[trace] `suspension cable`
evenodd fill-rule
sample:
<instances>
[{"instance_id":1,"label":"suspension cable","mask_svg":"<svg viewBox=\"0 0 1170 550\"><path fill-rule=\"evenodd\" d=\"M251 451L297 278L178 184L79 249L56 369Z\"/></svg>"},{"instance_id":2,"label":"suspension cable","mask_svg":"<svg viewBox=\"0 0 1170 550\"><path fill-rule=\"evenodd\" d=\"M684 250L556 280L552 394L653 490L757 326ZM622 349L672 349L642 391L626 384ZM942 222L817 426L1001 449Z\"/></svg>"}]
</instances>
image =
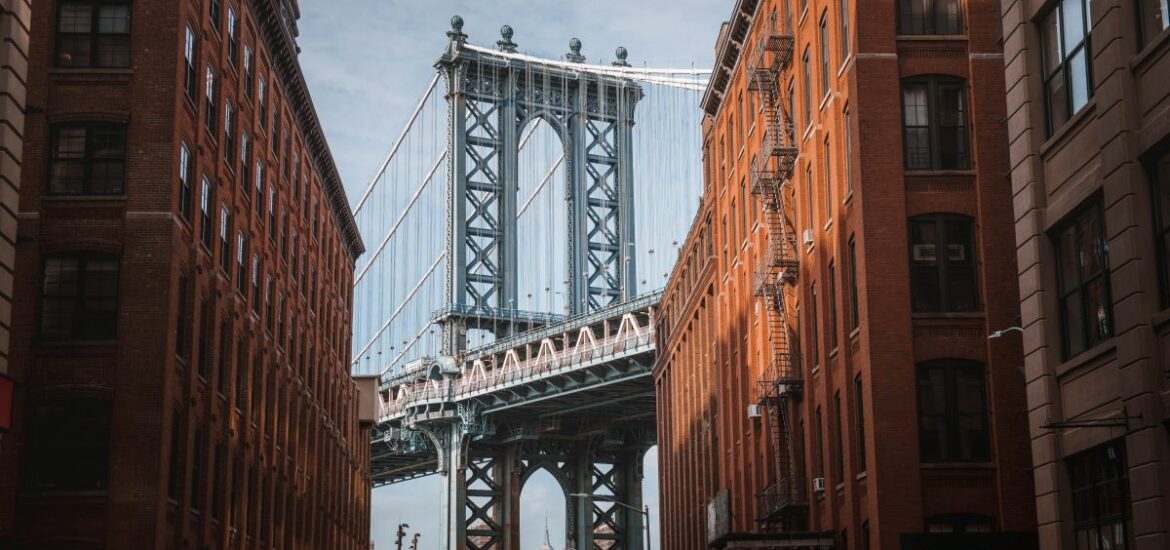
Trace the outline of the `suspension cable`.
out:
<instances>
[{"instance_id":1,"label":"suspension cable","mask_svg":"<svg viewBox=\"0 0 1170 550\"><path fill-rule=\"evenodd\" d=\"M404 141L434 90L439 80L440 76L437 72L432 78L425 92L420 99L416 107L392 148L390 152L383 162L356 205L353 210L353 215L356 217L366 203L381 177Z\"/></svg>"}]
</instances>

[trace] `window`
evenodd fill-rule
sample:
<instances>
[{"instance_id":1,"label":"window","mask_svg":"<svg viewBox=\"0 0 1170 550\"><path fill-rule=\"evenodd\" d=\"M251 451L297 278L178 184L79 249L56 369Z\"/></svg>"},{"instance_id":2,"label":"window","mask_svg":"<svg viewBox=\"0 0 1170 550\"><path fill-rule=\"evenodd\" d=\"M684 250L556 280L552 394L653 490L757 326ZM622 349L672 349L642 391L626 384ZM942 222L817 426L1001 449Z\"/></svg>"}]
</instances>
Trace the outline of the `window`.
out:
<instances>
[{"instance_id":1,"label":"window","mask_svg":"<svg viewBox=\"0 0 1170 550\"><path fill-rule=\"evenodd\" d=\"M855 238L851 236L848 242L849 279L850 303L850 329L857 329L859 326L859 298L858 285L859 277L857 259Z\"/></svg>"},{"instance_id":2,"label":"window","mask_svg":"<svg viewBox=\"0 0 1170 550\"><path fill-rule=\"evenodd\" d=\"M1069 457L1066 463L1068 468L1073 501L1075 539L1077 550L1115 549L1122 550L1133 548L1132 535L1132 508L1128 478L1128 469L1124 441L1118 440Z\"/></svg>"},{"instance_id":3,"label":"window","mask_svg":"<svg viewBox=\"0 0 1170 550\"><path fill-rule=\"evenodd\" d=\"M839 0L838 12L839 26L839 40L841 63L843 66L851 52L851 38L849 24L849 0Z\"/></svg>"},{"instance_id":4,"label":"window","mask_svg":"<svg viewBox=\"0 0 1170 550\"><path fill-rule=\"evenodd\" d=\"M1087 0L1059 0L1051 11L1041 20L1041 33L1048 130L1050 134L1065 124L1071 117L1086 105L1093 92L1093 79L1091 69L1091 17L1089 17Z\"/></svg>"},{"instance_id":5,"label":"window","mask_svg":"<svg viewBox=\"0 0 1170 550\"><path fill-rule=\"evenodd\" d=\"M204 381L208 380L208 372L210 360L210 348L209 344L214 338L210 310L210 305L207 299L203 297L200 301L198 331L196 336L197 354L197 373L200 379Z\"/></svg>"},{"instance_id":6,"label":"window","mask_svg":"<svg viewBox=\"0 0 1170 550\"><path fill-rule=\"evenodd\" d=\"M210 249L212 245L213 231L211 208L212 196L212 190L210 182L205 175L202 180L200 207L200 240L204 247Z\"/></svg>"},{"instance_id":7,"label":"window","mask_svg":"<svg viewBox=\"0 0 1170 550\"><path fill-rule=\"evenodd\" d=\"M854 402L856 410L855 414L856 432L857 442L856 444L858 461L857 472L865 472L867 469L867 457L866 452L865 429L864 398L862 379L859 376L854 379Z\"/></svg>"},{"instance_id":8,"label":"window","mask_svg":"<svg viewBox=\"0 0 1170 550\"><path fill-rule=\"evenodd\" d=\"M804 121L806 129L811 127L812 107L812 93L811 82L812 82L810 53L807 47L804 52L802 60L803 64L803 81Z\"/></svg>"},{"instance_id":9,"label":"window","mask_svg":"<svg viewBox=\"0 0 1170 550\"><path fill-rule=\"evenodd\" d=\"M205 444L204 437L204 429L200 426L195 426L192 447L193 449L190 472L191 472L190 489L190 507L192 512L197 513L201 513L204 501L204 493L202 485L205 481L203 477L204 473L203 465Z\"/></svg>"},{"instance_id":10,"label":"window","mask_svg":"<svg viewBox=\"0 0 1170 550\"><path fill-rule=\"evenodd\" d=\"M248 351L247 346L242 336L237 340L236 361L235 384L235 409L242 411L246 403L246 395L247 371L246 367Z\"/></svg>"},{"instance_id":11,"label":"window","mask_svg":"<svg viewBox=\"0 0 1170 550\"><path fill-rule=\"evenodd\" d=\"M1058 282L1065 357L1072 357L1112 336L1112 314L1108 251L1102 212L1100 203L1094 203L1071 217L1057 233Z\"/></svg>"},{"instance_id":12,"label":"window","mask_svg":"<svg viewBox=\"0 0 1170 550\"><path fill-rule=\"evenodd\" d=\"M227 13L228 54L228 60L232 67L237 66L237 61L239 48L237 15L233 7L229 6Z\"/></svg>"},{"instance_id":13,"label":"window","mask_svg":"<svg viewBox=\"0 0 1170 550\"><path fill-rule=\"evenodd\" d=\"M851 113L847 105L843 111L844 137L844 145L843 152L845 171L845 179L847 194L850 197L853 193L852 164L852 136Z\"/></svg>"},{"instance_id":14,"label":"window","mask_svg":"<svg viewBox=\"0 0 1170 550\"><path fill-rule=\"evenodd\" d=\"M223 508L225 492L224 490L225 460L225 450L222 443L216 442L214 446L213 454L211 504L211 516L213 520L218 521L222 520L223 516Z\"/></svg>"},{"instance_id":15,"label":"window","mask_svg":"<svg viewBox=\"0 0 1170 550\"><path fill-rule=\"evenodd\" d=\"M830 53L828 23L828 12L827 8L822 15L819 28L821 63L821 89L823 97L827 97L830 92Z\"/></svg>"},{"instance_id":16,"label":"window","mask_svg":"<svg viewBox=\"0 0 1170 550\"><path fill-rule=\"evenodd\" d=\"M209 17L212 27L218 32L221 27L221 18L222 12L220 2L220 0L209 0Z\"/></svg>"},{"instance_id":17,"label":"window","mask_svg":"<svg viewBox=\"0 0 1170 550\"><path fill-rule=\"evenodd\" d=\"M242 230L237 232L236 246L237 280L238 291L247 296L246 259L247 255L246 238Z\"/></svg>"},{"instance_id":18,"label":"window","mask_svg":"<svg viewBox=\"0 0 1170 550\"><path fill-rule=\"evenodd\" d=\"M258 95L257 107L259 115L259 122L261 127L265 127L267 123L267 112L266 89L266 80L262 75L258 82Z\"/></svg>"},{"instance_id":19,"label":"window","mask_svg":"<svg viewBox=\"0 0 1170 550\"><path fill-rule=\"evenodd\" d=\"M962 22L962 11L960 0L899 0L898 7L899 12L898 33L904 35L957 35L963 33Z\"/></svg>"},{"instance_id":20,"label":"window","mask_svg":"<svg viewBox=\"0 0 1170 550\"><path fill-rule=\"evenodd\" d=\"M923 170L966 169L970 168L970 156L968 145L966 102L966 87L963 80L940 77L939 78L913 79L903 81L903 113L904 161L906 170Z\"/></svg>"},{"instance_id":21,"label":"window","mask_svg":"<svg viewBox=\"0 0 1170 550\"><path fill-rule=\"evenodd\" d=\"M260 273L259 256L254 253L252 257L252 305L253 313L259 314L260 298L260 283L259 279Z\"/></svg>"},{"instance_id":22,"label":"window","mask_svg":"<svg viewBox=\"0 0 1170 550\"><path fill-rule=\"evenodd\" d=\"M821 406L817 405L815 412L815 431L813 436L814 442L814 477L823 477L823 426Z\"/></svg>"},{"instance_id":23,"label":"window","mask_svg":"<svg viewBox=\"0 0 1170 550\"><path fill-rule=\"evenodd\" d=\"M974 252L974 223L970 218L954 215L931 215L912 218L909 222L910 237L911 289L913 310L917 312L952 312L975 311L979 308L978 290Z\"/></svg>"},{"instance_id":24,"label":"window","mask_svg":"<svg viewBox=\"0 0 1170 550\"><path fill-rule=\"evenodd\" d=\"M111 402L106 400L72 397L68 399L40 401L34 404L32 414L26 460L28 466L27 489L37 492L60 491L106 491L108 479Z\"/></svg>"},{"instance_id":25,"label":"window","mask_svg":"<svg viewBox=\"0 0 1170 550\"><path fill-rule=\"evenodd\" d=\"M254 79L253 62L253 51L250 45L245 44L243 50L243 60L244 76L243 81L245 97L251 98L253 93L253 83Z\"/></svg>"},{"instance_id":26,"label":"window","mask_svg":"<svg viewBox=\"0 0 1170 550\"><path fill-rule=\"evenodd\" d=\"M240 181L239 185L245 200L251 200L251 182L249 178L250 172L250 137L247 132L242 130L240 136L240 164L239 173Z\"/></svg>"},{"instance_id":27,"label":"window","mask_svg":"<svg viewBox=\"0 0 1170 550\"><path fill-rule=\"evenodd\" d=\"M272 277L267 275L265 282L264 305L265 303L265 326L268 332L273 332L274 312L273 294L274 290Z\"/></svg>"},{"instance_id":28,"label":"window","mask_svg":"<svg viewBox=\"0 0 1170 550\"><path fill-rule=\"evenodd\" d=\"M262 226L264 219L264 182L263 178L264 172L263 160L257 159L255 166L255 207L256 215Z\"/></svg>"},{"instance_id":29,"label":"window","mask_svg":"<svg viewBox=\"0 0 1170 550\"><path fill-rule=\"evenodd\" d=\"M1140 35L1140 44L1144 46L1149 43L1170 25L1170 0L1139 0L1138 11Z\"/></svg>"},{"instance_id":30,"label":"window","mask_svg":"<svg viewBox=\"0 0 1170 550\"><path fill-rule=\"evenodd\" d=\"M815 280L811 285L810 289L811 293L811 304L809 309L811 321L811 331L810 346L812 366L816 367L819 363L819 342L820 336L819 317L818 312L819 306L817 298L817 286Z\"/></svg>"},{"instance_id":31,"label":"window","mask_svg":"<svg viewBox=\"0 0 1170 550\"><path fill-rule=\"evenodd\" d=\"M180 147L179 170L179 204L180 212L183 218L190 222L192 213L192 169L190 152L185 142L182 142Z\"/></svg>"},{"instance_id":32,"label":"window","mask_svg":"<svg viewBox=\"0 0 1170 550\"><path fill-rule=\"evenodd\" d=\"M835 263L830 262L828 266L828 297L829 301L828 308L828 323L826 328L829 332L828 337L828 350L835 350L838 345L838 338L837 334L838 330L836 304L836 290Z\"/></svg>"},{"instance_id":33,"label":"window","mask_svg":"<svg viewBox=\"0 0 1170 550\"><path fill-rule=\"evenodd\" d=\"M195 32L191 26L187 25L185 32L184 59L184 87L187 97L194 103L197 99L197 74L196 70L197 54L197 38Z\"/></svg>"},{"instance_id":34,"label":"window","mask_svg":"<svg viewBox=\"0 0 1170 550\"><path fill-rule=\"evenodd\" d=\"M49 185L49 194L62 195L117 195L123 193L126 152L126 126L122 124L53 125L51 135L51 173Z\"/></svg>"},{"instance_id":35,"label":"window","mask_svg":"<svg viewBox=\"0 0 1170 550\"><path fill-rule=\"evenodd\" d=\"M1153 198L1155 238L1158 253L1159 279L1161 287L1161 302L1163 307L1170 307L1170 147L1165 152L1151 162L1147 167L1153 187L1152 194Z\"/></svg>"},{"instance_id":36,"label":"window","mask_svg":"<svg viewBox=\"0 0 1170 550\"><path fill-rule=\"evenodd\" d=\"M217 128L216 126L217 118L215 92L215 74L212 65L206 66L205 89L205 125L208 132L214 137L217 133Z\"/></svg>"},{"instance_id":37,"label":"window","mask_svg":"<svg viewBox=\"0 0 1170 550\"><path fill-rule=\"evenodd\" d=\"M221 204L219 236L220 244L220 254L221 268L230 280L231 272L231 265L232 259L230 253L230 234L231 236L230 209L226 204Z\"/></svg>"},{"instance_id":38,"label":"window","mask_svg":"<svg viewBox=\"0 0 1170 550\"><path fill-rule=\"evenodd\" d=\"M813 189L814 184L811 169L811 162L806 165L805 175L806 203L805 207L807 215L807 221L806 228L812 230L814 226Z\"/></svg>"},{"instance_id":39,"label":"window","mask_svg":"<svg viewBox=\"0 0 1170 550\"><path fill-rule=\"evenodd\" d=\"M188 330L188 292L189 280L187 274L180 272L177 290L176 340L176 355L185 362L189 357L189 350L187 338Z\"/></svg>"},{"instance_id":40,"label":"window","mask_svg":"<svg viewBox=\"0 0 1170 550\"><path fill-rule=\"evenodd\" d=\"M268 198L267 203L269 239L275 243L277 226L275 209L276 197L276 185L270 185L268 191Z\"/></svg>"},{"instance_id":41,"label":"window","mask_svg":"<svg viewBox=\"0 0 1170 550\"><path fill-rule=\"evenodd\" d=\"M61 1L58 6L56 45L56 63L58 67L73 68L122 68L130 66L130 8L128 0L94 0L78 1Z\"/></svg>"},{"instance_id":42,"label":"window","mask_svg":"<svg viewBox=\"0 0 1170 550\"><path fill-rule=\"evenodd\" d=\"M917 368L917 385L919 416L919 434L921 461L927 463L950 462L987 462L990 458L990 445L987 412L984 368L982 364L964 360L942 360L920 364Z\"/></svg>"},{"instance_id":43,"label":"window","mask_svg":"<svg viewBox=\"0 0 1170 550\"><path fill-rule=\"evenodd\" d=\"M843 413L840 391L837 391L834 395L834 427L836 439L834 463L834 473L836 482L841 484L844 480L844 457L842 417Z\"/></svg>"},{"instance_id":44,"label":"window","mask_svg":"<svg viewBox=\"0 0 1170 550\"><path fill-rule=\"evenodd\" d=\"M234 170L235 149L234 128L234 110L230 102L225 102L224 119L224 160L229 169Z\"/></svg>"},{"instance_id":45,"label":"window","mask_svg":"<svg viewBox=\"0 0 1170 550\"><path fill-rule=\"evenodd\" d=\"M831 156L830 137L826 135L823 142L822 156L823 160L823 178L822 176L824 191L824 216L826 221L826 225L832 222L834 197L832 182L832 173Z\"/></svg>"},{"instance_id":46,"label":"window","mask_svg":"<svg viewBox=\"0 0 1170 550\"><path fill-rule=\"evenodd\" d=\"M119 266L117 257L112 255L73 253L46 257L44 264L41 313L41 335L48 338L93 340L110 339L116 335Z\"/></svg>"},{"instance_id":47,"label":"window","mask_svg":"<svg viewBox=\"0 0 1170 550\"><path fill-rule=\"evenodd\" d=\"M169 499L177 502L179 498L179 490L181 483L181 478L183 471L182 465L181 446L183 431L183 417L181 412L176 409L172 413L168 475L168 483L167 487Z\"/></svg>"}]
</instances>

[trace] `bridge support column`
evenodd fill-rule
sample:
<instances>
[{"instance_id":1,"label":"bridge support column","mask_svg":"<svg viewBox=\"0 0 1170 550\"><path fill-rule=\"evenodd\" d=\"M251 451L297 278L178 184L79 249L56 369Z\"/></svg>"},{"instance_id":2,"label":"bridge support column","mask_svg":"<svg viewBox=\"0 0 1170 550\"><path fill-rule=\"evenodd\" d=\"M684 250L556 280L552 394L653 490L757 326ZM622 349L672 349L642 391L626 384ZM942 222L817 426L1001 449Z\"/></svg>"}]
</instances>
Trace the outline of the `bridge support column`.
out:
<instances>
[{"instance_id":1,"label":"bridge support column","mask_svg":"<svg viewBox=\"0 0 1170 550\"><path fill-rule=\"evenodd\" d=\"M589 497L570 497L566 505L570 520L568 538L574 542L576 550L593 550L602 546L603 542L611 542L610 550L644 550L644 527L642 511L642 457L645 450L623 450L614 452L598 451L582 454L576 465L576 492Z\"/></svg>"},{"instance_id":2,"label":"bridge support column","mask_svg":"<svg viewBox=\"0 0 1170 550\"><path fill-rule=\"evenodd\" d=\"M465 475L467 446L465 436L459 422L455 421L439 427L424 429L424 433L431 437L438 453L441 478L440 507L442 511L440 530L440 549L463 549L466 533L466 518L467 484Z\"/></svg>"}]
</instances>

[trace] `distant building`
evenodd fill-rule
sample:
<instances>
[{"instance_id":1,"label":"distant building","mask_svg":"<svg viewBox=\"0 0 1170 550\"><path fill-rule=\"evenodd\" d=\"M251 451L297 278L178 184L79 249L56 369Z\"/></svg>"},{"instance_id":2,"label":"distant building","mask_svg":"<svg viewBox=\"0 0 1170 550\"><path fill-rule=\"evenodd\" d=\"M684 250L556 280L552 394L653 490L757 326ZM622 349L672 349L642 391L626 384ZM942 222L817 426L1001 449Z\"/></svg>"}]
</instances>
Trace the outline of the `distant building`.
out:
<instances>
[{"instance_id":1,"label":"distant building","mask_svg":"<svg viewBox=\"0 0 1170 550\"><path fill-rule=\"evenodd\" d=\"M0 546L26 548L280 548L359 549L369 543L368 426L359 422L357 388L349 373L352 269L362 244L297 60L295 0L38 0L32 16L14 291L10 373L18 383L15 427L0 451Z\"/></svg>"},{"instance_id":2,"label":"distant building","mask_svg":"<svg viewBox=\"0 0 1170 550\"><path fill-rule=\"evenodd\" d=\"M938 0L872 6L835 0L737 0L717 42L715 71L703 101L705 194L662 300L656 368L663 548L833 548L837 549L1028 548L1035 545L1035 524L1020 341L987 337L1018 322L1011 202L998 4Z\"/></svg>"},{"instance_id":3,"label":"distant building","mask_svg":"<svg viewBox=\"0 0 1170 550\"><path fill-rule=\"evenodd\" d=\"M1022 332L1003 339L1023 343L1038 519L1042 549L1105 548L1115 549L1170 548L1170 290L1170 10L1165 2L1058 0L1047 2L1002 2L1010 159Z\"/></svg>"}]
</instances>

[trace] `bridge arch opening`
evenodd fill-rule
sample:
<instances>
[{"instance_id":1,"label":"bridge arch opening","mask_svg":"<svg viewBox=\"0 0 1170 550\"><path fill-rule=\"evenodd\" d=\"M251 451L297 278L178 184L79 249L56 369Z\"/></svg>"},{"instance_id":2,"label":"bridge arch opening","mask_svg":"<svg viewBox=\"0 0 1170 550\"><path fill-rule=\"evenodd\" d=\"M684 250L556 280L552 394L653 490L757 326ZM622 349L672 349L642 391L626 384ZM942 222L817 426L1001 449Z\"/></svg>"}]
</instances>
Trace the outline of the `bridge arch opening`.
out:
<instances>
[{"instance_id":1,"label":"bridge arch opening","mask_svg":"<svg viewBox=\"0 0 1170 550\"><path fill-rule=\"evenodd\" d=\"M519 133L522 145L517 156L517 229L518 285L517 308L526 311L563 315L567 311L568 281L568 217L566 168L567 164L566 149L559 122L550 122L548 116L539 114L526 121Z\"/></svg>"},{"instance_id":2,"label":"bridge arch opening","mask_svg":"<svg viewBox=\"0 0 1170 550\"><path fill-rule=\"evenodd\" d=\"M545 468L540 468L532 473L523 484L520 497L520 550L541 550L546 541L546 525L549 544L552 548L558 550L566 548L567 533L566 526L567 513L566 496L564 489L555 477Z\"/></svg>"}]
</instances>

